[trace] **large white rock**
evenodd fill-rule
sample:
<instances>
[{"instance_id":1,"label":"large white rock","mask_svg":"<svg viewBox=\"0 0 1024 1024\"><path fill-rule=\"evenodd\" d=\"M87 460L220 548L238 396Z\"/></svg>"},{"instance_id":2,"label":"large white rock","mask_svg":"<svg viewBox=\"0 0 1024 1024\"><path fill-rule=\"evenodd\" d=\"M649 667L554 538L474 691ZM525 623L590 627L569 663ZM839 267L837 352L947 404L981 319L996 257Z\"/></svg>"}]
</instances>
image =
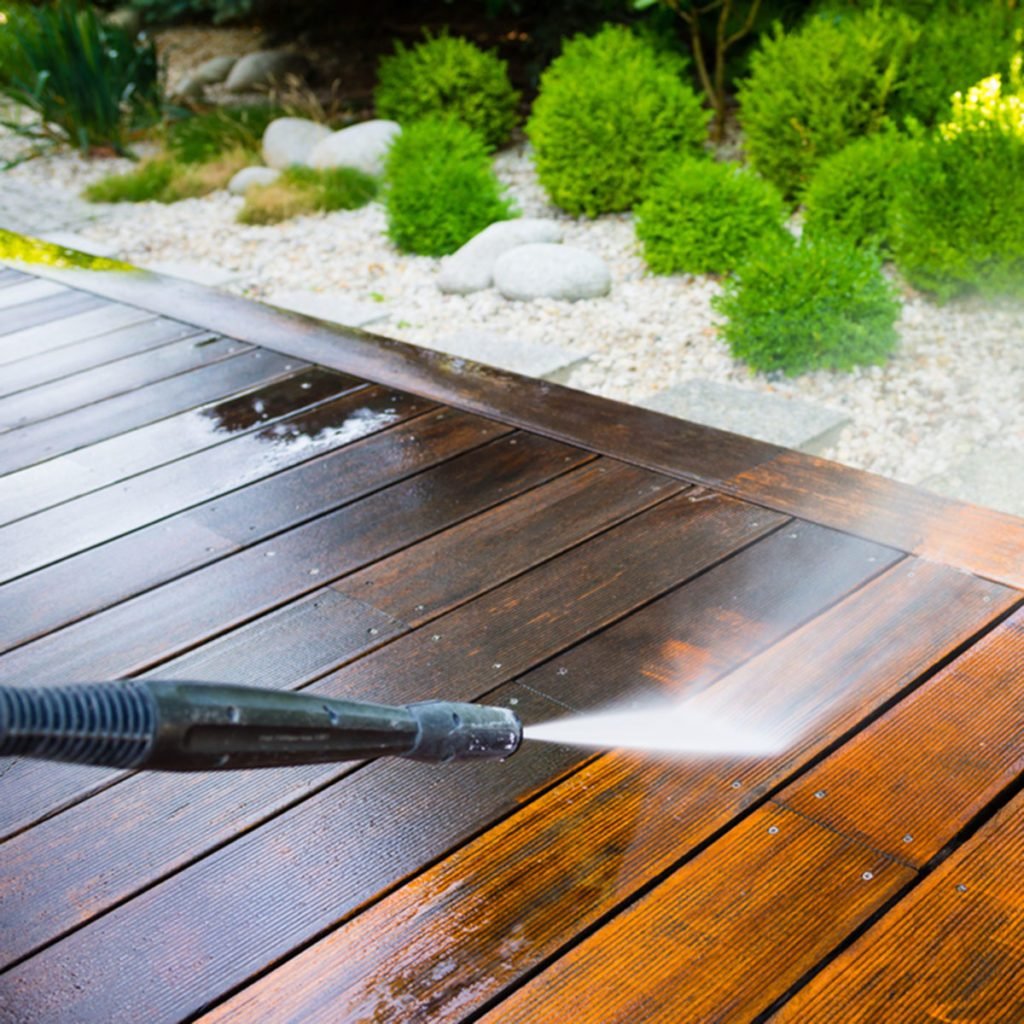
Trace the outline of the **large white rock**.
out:
<instances>
[{"instance_id":1,"label":"large white rock","mask_svg":"<svg viewBox=\"0 0 1024 1024\"><path fill-rule=\"evenodd\" d=\"M445 293L466 294L488 288L492 284L494 264L498 257L510 250L530 243L559 242L563 236L562 226L554 220L524 218L492 223L444 261L437 282L439 289Z\"/></svg>"},{"instance_id":2,"label":"large white rock","mask_svg":"<svg viewBox=\"0 0 1024 1024\"><path fill-rule=\"evenodd\" d=\"M259 166L249 166L241 169L232 177L227 186L227 192L236 195L244 195L248 189L254 185L266 185L275 181L280 175L280 171L272 168Z\"/></svg>"},{"instance_id":3,"label":"large white rock","mask_svg":"<svg viewBox=\"0 0 1024 1024\"><path fill-rule=\"evenodd\" d=\"M401 131L399 124L391 120L376 119L353 125L330 134L317 143L309 157L310 166L318 168L351 167L377 177L383 173L385 156L393 140Z\"/></svg>"},{"instance_id":4,"label":"large white rock","mask_svg":"<svg viewBox=\"0 0 1024 1024\"><path fill-rule=\"evenodd\" d=\"M294 164L308 164L309 157L315 145L331 133L328 127L307 119L290 117L284 117L270 122L265 130L262 141L262 153L264 162L269 168L282 169Z\"/></svg>"},{"instance_id":5,"label":"large white rock","mask_svg":"<svg viewBox=\"0 0 1024 1024\"><path fill-rule=\"evenodd\" d=\"M521 245L504 253L495 261L493 273L495 286L505 298L517 300L530 300L538 298L552 298L572 301L603 296L609 292L611 284L610 272L602 259L592 253L573 247L547 243Z\"/></svg>"},{"instance_id":6,"label":"large white rock","mask_svg":"<svg viewBox=\"0 0 1024 1024\"><path fill-rule=\"evenodd\" d=\"M216 56L203 62L190 73L189 78L203 85L216 84L225 81L230 74L238 60L236 56Z\"/></svg>"},{"instance_id":7,"label":"large white rock","mask_svg":"<svg viewBox=\"0 0 1024 1024\"><path fill-rule=\"evenodd\" d=\"M288 75L303 75L309 67L308 60L300 54L285 50L264 50L247 54L236 61L226 79L225 86L229 92L243 92L259 89L264 89L282 81Z\"/></svg>"}]
</instances>

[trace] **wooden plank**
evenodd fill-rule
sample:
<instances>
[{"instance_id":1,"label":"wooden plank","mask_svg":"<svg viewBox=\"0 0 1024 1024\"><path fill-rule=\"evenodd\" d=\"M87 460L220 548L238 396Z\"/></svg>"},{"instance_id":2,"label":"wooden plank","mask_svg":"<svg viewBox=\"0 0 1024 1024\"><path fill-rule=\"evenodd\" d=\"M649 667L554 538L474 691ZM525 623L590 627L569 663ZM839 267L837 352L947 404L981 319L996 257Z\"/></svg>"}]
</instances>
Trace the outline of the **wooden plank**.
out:
<instances>
[{"instance_id":1,"label":"wooden plank","mask_svg":"<svg viewBox=\"0 0 1024 1024\"><path fill-rule=\"evenodd\" d=\"M723 650L740 660L775 639L805 611L790 598L796 580L820 563L821 547L783 545L780 531L676 592L521 678L530 693L559 682L552 700L560 708L591 710L659 693L676 697L720 689L725 707L744 706L769 678L780 680L773 690L776 706L797 713L829 690L816 730L795 752L769 758L645 758L620 752L591 762L516 815L414 880L227 1003L223 1018L242 1020L255 1005L272 1006L279 1020L321 1019L327 1006L337 1019L415 1020L419 1010L435 1022L458 1021L500 994L685 858L869 712L872 705L851 709L842 691L873 689L874 707L927 667L933 655L928 642L941 652L961 642L971 616L954 625L936 616L946 600L937 582L968 579L944 569L926 581L906 564L896 566L731 675ZM900 627L891 644L876 644L865 611L887 603ZM799 661L811 638L822 653L813 664ZM792 610L790 622L774 618L773 599ZM384 979L394 979L405 1000L396 1003ZM515 759L530 757L539 745L527 743ZM983 608L985 584L970 603ZM693 601L683 601L688 590L700 588ZM737 590L737 579L757 581Z\"/></svg>"},{"instance_id":2,"label":"wooden plank","mask_svg":"<svg viewBox=\"0 0 1024 1024\"><path fill-rule=\"evenodd\" d=\"M494 509L342 579L334 587L416 626L499 584L514 575L551 558L572 543L576 543L639 511L644 505L680 492L685 484L621 463L603 458L536 491L507 501Z\"/></svg>"},{"instance_id":3,"label":"wooden plank","mask_svg":"<svg viewBox=\"0 0 1024 1024\"><path fill-rule=\"evenodd\" d=\"M452 410L435 410L215 499L150 527L143 528L0 587L0 619L4 624L0 653L207 564L229 553L360 498L365 495L511 432L511 428ZM222 531L240 523L244 524L244 541L229 540Z\"/></svg>"},{"instance_id":4,"label":"wooden plank","mask_svg":"<svg viewBox=\"0 0 1024 1024\"><path fill-rule=\"evenodd\" d=\"M83 342L7 364L0 379L0 398L18 392L164 345L197 334L195 328L162 318L152 318Z\"/></svg>"},{"instance_id":5,"label":"wooden plank","mask_svg":"<svg viewBox=\"0 0 1024 1024\"><path fill-rule=\"evenodd\" d=\"M334 373L312 368L293 376L221 401L202 406L116 436L0 478L0 523L10 522L201 451L249 433L266 429L270 424L339 394L339 377Z\"/></svg>"},{"instance_id":6,"label":"wooden plank","mask_svg":"<svg viewBox=\"0 0 1024 1024\"><path fill-rule=\"evenodd\" d=\"M23 359L31 358L100 336L110 331L152 319L153 313L133 307L110 303L62 318L59 331L45 324L0 336L0 365L9 365Z\"/></svg>"},{"instance_id":7,"label":"wooden plank","mask_svg":"<svg viewBox=\"0 0 1024 1024\"><path fill-rule=\"evenodd\" d=\"M0 528L0 545L10 553L0 571L0 583L154 522L348 442L387 427L403 417L405 397L373 387L299 413L253 434L243 435L181 461L152 470L12 524ZM352 387L349 379L338 376L338 390L343 393Z\"/></svg>"},{"instance_id":8,"label":"wooden plank","mask_svg":"<svg viewBox=\"0 0 1024 1024\"><path fill-rule=\"evenodd\" d=\"M70 291L66 293L25 303L3 311L3 315L0 319L0 336L11 334L39 325L47 325L54 331L60 331L60 321L75 314L100 307L105 304L103 299L85 292Z\"/></svg>"},{"instance_id":9,"label":"wooden plank","mask_svg":"<svg viewBox=\"0 0 1024 1024\"><path fill-rule=\"evenodd\" d=\"M199 334L120 361L109 366L96 367L0 400L0 430L16 429L156 382L248 351L250 346L232 340Z\"/></svg>"},{"instance_id":10,"label":"wooden plank","mask_svg":"<svg viewBox=\"0 0 1024 1024\"><path fill-rule=\"evenodd\" d=\"M19 272L5 266L0 265L0 287L5 287L26 282L32 279L27 275Z\"/></svg>"},{"instance_id":11,"label":"wooden plank","mask_svg":"<svg viewBox=\"0 0 1024 1024\"><path fill-rule=\"evenodd\" d=\"M69 290L63 286L51 281L29 278L17 283L15 287L5 288L0 296L0 312L25 303L67 294Z\"/></svg>"},{"instance_id":12,"label":"wooden plank","mask_svg":"<svg viewBox=\"0 0 1024 1024\"><path fill-rule=\"evenodd\" d=\"M507 763L428 765L381 761L355 772L342 786L332 786L29 959L4 977L13 990L40 993L23 1011L50 1019L175 1020L189 1015L366 900L487 825L575 762L580 754L553 746L539 748L535 758L512 758ZM778 523L777 519L731 501L690 503L674 497L478 600L425 626L312 685L309 690L394 702L432 697L469 698L487 691L491 702L513 701L527 720L552 716L558 706L526 688L504 683L532 665L607 624ZM284 872L297 881L291 892L259 881L267 869ZM174 983L180 954L188 955L190 986ZM596 567L608 575L595 587ZM61 963L61 979L54 980L54 963Z\"/></svg>"},{"instance_id":13,"label":"wooden plank","mask_svg":"<svg viewBox=\"0 0 1024 1024\"><path fill-rule=\"evenodd\" d=\"M1017 613L873 725L788 788L779 798L784 804L811 819L866 842L917 867L923 867L1024 771L1024 737L1019 726L1024 717L1024 612Z\"/></svg>"},{"instance_id":14,"label":"wooden plank","mask_svg":"<svg viewBox=\"0 0 1024 1024\"><path fill-rule=\"evenodd\" d=\"M1000 512L958 502L881 477L799 453L785 453L729 480L723 490L790 514L849 531L943 563L953 565L1024 590L1024 520Z\"/></svg>"},{"instance_id":15,"label":"wooden plank","mask_svg":"<svg viewBox=\"0 0 1024 1024\"><path fill-rule=\"evenodd\" d=\"M1024 870L1024 797L1018 797L928 877L770 1019L779 1024L831 1024L840 1019L846 1024L916 1024L921 1021L1015 1022L1024 1020L1024 973L1021 969L1021 924L1024 908L1020 879Z\"/></svg>"},{"instance_id":16,"label":"wooden plank","mask_svg":"<svg viewBox=\"0 0 1024 1024\"><path fill-rule=\"evenodd\" d=\"M911 882L915 873L883 855L775 806L756 812L719 841L482 1018L490 1022L564 1022L582 1014L603 1022L750 1021L883 903Z\"/></svg>"},{"instance_id":17,"label":"wooden plank","mask_svg":"<svg viewBox=\"0 0 1024 1024\"><path fill-rule=\"evenodd\" d=\"M87 406L15 431L0 434L0 473L11 472L102 440L219 398L223 398L298 372L308 365L257 349L92 405Z\"/></svg>"}]
</instances>

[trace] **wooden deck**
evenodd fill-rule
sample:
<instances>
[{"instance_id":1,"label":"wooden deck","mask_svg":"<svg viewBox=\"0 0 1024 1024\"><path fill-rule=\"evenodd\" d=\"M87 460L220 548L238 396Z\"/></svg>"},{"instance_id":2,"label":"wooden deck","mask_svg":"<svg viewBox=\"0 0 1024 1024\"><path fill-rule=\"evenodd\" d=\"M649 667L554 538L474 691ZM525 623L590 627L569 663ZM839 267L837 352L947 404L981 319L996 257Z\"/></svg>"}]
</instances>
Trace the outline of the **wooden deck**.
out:
<instances>
[{"instance_id":1,"label":"wooden deck","mask_svg":"<svg viewBox=\"0 0 1024 1024\"><path fill-rule=\"evenodd\" d=\"M185 777L21 761L0 762L0 1022L509 1021L822 1022L1024 1022L1024 793L1024 522L781 449L141 273L87 268L89 261L50 253L40 265L9 260L0 284L0 680L19 686L143 676L231 681L393 703L440 697L513 706L527 723L648 699L680 699L711 687L744 721L780 714L796 728L792 747L775 757L669 759L528 742L507 762L435 766L396 760Z\"/></svg>"}]
</instances>

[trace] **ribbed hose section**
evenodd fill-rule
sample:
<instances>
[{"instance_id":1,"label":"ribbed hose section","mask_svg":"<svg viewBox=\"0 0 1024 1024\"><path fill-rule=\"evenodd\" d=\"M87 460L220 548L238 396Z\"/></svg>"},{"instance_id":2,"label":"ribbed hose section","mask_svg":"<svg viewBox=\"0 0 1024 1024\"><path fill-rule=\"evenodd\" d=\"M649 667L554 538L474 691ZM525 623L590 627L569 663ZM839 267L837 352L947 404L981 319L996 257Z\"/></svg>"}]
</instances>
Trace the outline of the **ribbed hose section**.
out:
<instances>
[{"instance_id":1,"label":"ribbed hose section","mask_svg":"<svg viewBox=\"0 0 1024 1024\"><path fill-rule=\"evenodd\" d=\"M143 761L152 744L156 725L156 703L147 688L134 683L98 683L71 687L27 688L0 687L0 756L22 756L123 768L135 767Z\"/></svg>"}]
</instances>

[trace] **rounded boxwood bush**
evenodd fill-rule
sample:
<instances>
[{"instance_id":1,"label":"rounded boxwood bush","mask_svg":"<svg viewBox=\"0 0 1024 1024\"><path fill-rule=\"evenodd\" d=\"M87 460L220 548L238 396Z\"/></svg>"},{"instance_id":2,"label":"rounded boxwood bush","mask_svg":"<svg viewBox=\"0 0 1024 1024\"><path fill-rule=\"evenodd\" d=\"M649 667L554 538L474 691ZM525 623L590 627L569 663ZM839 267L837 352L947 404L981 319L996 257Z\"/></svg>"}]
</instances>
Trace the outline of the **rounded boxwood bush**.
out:
<instances>
[{"instance_id":1,"label":"rounded boxwood bush","mask_svg":"<svg viewBox=\"0 0 1024 1024\"><path fill-rule=\"evenodd\" d=\"M898 175L905 162L910 159L914 144L910 139L890 129L858 140L819 164L803 197L805 209L804 233L811 237L826 233L839 234L855 245L875 247L884 254L889 251L890 215Z\"/></svg>"},{"instance_id":2,"label":"rounded boxwood bush","mask_svg":"<svg viewBox=\"0 0 1024 1024\"><path fill-rule=\"evenodd\" d=\"M631 208L640 198L652 172L667 158L701 153L709 115L692 89L683 80L685 65L679 57L657 49L622 26L609 26L593 37L575 36L544 73L526 130L535 150L535 165L539 179L554 203L570 213L591 216Z\"/></svg>"},{"instance_id":3,"label":"rounded boxwood bush","mask_svg":"<svg viewBox=\"0 0 1024 1024\"><path fill-rule=\"evenodd\" d=\"M385 166L385 197L389 236L398 248L407 252L435 256L451 253L490 224L514 216L513 204L494 175L486 147L480 136L462 122L451 118L429 118L406 126L390 147Z\"/></svg>"},{"instance_id":4,"label":"rounded boxwood bush","mask_svg":"<svg viewBox=\"0 0 1024 1024\"><path fill-rule=\"evenodd\" d=\"M751 73L739 88L740 118L745 134L746 152L753 166L788 196L796 195L807 185L816 166L828 155L838 152L855 139L880 129L897 83L900 66L920 30L906 15L874 8L860 13L817 15L789 35L777 27L774 34L766 36L751 57Z\"/></svg>"},{"instance_id":5,"label":"rounded boxwood bush","mask_svg":"<svg viewBox=\"0 0 1024 1024\"><path fill-rule=\"evenodd\" d=\"M883 363L898 341L895 323L901 310L893 286L884 278L877 253L857 248L844 239L829 237L797 242L789 235L782 237L769 236L727 282L723 293L713 299L714 308L728 319L721 329L733 355L758 371L794 375L815 369L848 370L858 365Z\"/></svg>"},{"instance_id":6,"label":"rounded boxwood bush","mask_svg":"<svg viewBox=\"0 0 1024 1024\"><path fill-rule=\"evenodd\" d=\"M651 270L657 273L723 273L731 270L765 234L782 232L785 212L783 200L773 185L737 165L692 159L662 170L655 176L644 200L636 209L636 233L642 244L644 257Z\"/></svg>"},{"instance_id":7,"label":"rounded boxwood bush","mask_svg":"<svg viewBox=\"0 0 1024 1024\"><path fill-rule=\"evenodd\" d=\"M998 75L986 80L965 95L954 96L952 118L915 151L898 178L892 211L892 248L898 266L912 284L945 300L966 292L1024 297L1024 91L1021 87L1018 60L1011 90L1005 93Z\"/></svg>"},{"instance_id":8,"label":"rounded boxwood bush","mask_svg":"<svg viewBox=\"0 0 1024 1024\"><path fill-rule=\"evenodd\" d=\"M506 140L515 123L519 95L509 81L506 64L492 52L482 51L467 40L444 33L438 36L430 36L410 49L397 42L394 55L382 58L379 66L375 102L377 115L403 124L436 115L453 115L478 132L489 147L496 147Z\"/></svg>"}]
</instances>

